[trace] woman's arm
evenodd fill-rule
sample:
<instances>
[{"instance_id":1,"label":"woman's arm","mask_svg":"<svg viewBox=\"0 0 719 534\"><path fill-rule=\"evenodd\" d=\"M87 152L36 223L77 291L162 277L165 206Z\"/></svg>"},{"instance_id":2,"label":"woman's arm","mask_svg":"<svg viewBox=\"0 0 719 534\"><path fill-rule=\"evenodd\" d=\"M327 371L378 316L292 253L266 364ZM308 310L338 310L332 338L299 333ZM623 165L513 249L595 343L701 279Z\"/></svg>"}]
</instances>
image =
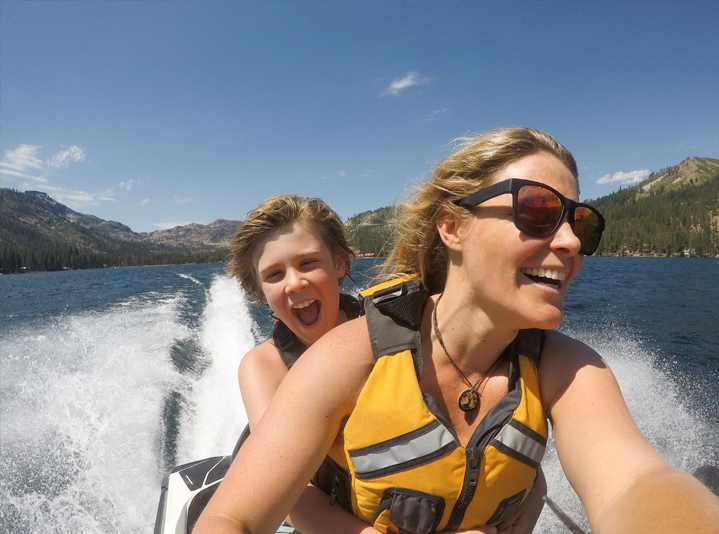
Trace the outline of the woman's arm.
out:
<instances>
[{"instance_id":1,"label":"woman's arm","mask_svg":"<svg viewBox=\"0 0 719 534\"><path fill-rule=\"evenodd\" d=\"M319 466L339 431L343 421L351 413L356 399L373 365L373 361L364 320L356 320L337 327L312 346L293 367L279 387L266 411L232 464L225 478L198 521L194 531L198 534L232 532L273 533L301 495L310 479Z\"/></svg>"},{"instance_id":2,"label":"woman's arm","mask_svg":"<svg viewBox=\"0 0 719 534\"><path fill-rule=\"evenodd\" d=\"M552 421L555 444L564 472L583 503L594 533L650 532L654 534L683 532L714 533L719 520L719 501L704 487L690 476L670 468L644 438L629 413L613 375L601 357L584 344L555 332L548 335L543 351L540 368L540 387L543 403Z\"/></svg>"},{"instance_id":3,"label":"woman's arm","mask_svg":"<svg viewBox=\"0 0 719 534\"><path fill-rule=\"evenodd\" d=\"M287 369L272 341L266 341L250 351L243 358L239 366L238 379L251 430L256 427L284 378L287 374ZM377 530L371 527L339 506L329 505L329 495L310 485L306 489L290 513L288 519L294 527L305 534L378 534Z\"/></svg>"}]
</instances>

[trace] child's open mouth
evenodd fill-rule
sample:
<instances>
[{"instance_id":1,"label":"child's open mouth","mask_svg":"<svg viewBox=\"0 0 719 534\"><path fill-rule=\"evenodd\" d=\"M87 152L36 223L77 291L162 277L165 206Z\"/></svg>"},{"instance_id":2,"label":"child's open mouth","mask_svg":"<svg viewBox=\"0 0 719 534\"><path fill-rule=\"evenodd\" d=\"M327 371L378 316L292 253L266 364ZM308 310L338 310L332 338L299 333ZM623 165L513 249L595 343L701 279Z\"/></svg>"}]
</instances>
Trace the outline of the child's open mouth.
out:
<instances>
[{"instance_id":1,"label":"child's open mouth","mask_svg":"<svg viewBox=\"0 0 719 534\"><path fill-rule=\"evenodd\" d=\"M558 288L561 287L561 282L566 279L566 273L550 269L536 268L521 268L520 272L536 283L551 285Z\"/></svg>"},{"instance_id":2,"label":"child's open mouth","mask_svg":"<svg viewBox=\"0 0 719 534\"><path fill-rule=\"evenodd\" d=\"M309 299L298 304L292 308L293 313L298 320L305 326L311 326L316 323L319 317L321 304L317 299Z\"/></svg>"}]
</instances>

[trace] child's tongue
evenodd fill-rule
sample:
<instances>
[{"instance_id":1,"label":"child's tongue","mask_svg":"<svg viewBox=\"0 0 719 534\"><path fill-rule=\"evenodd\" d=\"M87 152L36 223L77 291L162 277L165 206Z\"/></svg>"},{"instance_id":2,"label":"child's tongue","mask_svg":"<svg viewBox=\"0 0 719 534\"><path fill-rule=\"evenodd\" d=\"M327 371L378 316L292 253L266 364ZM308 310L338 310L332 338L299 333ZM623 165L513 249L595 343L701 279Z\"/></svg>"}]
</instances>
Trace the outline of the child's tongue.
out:
<instances>
[{"instance_id":1,"label":"child's tongue","mask_svg":"<svg viewBox=\"0 0 719 534\"><path fill-rule=\"evenodd\" d=\"M301 309L297 310L297 317L304 325L309 326L315 323L319 317L320 305L319 301L316 300L309 305Z\"/></svg>"}]
</instances>

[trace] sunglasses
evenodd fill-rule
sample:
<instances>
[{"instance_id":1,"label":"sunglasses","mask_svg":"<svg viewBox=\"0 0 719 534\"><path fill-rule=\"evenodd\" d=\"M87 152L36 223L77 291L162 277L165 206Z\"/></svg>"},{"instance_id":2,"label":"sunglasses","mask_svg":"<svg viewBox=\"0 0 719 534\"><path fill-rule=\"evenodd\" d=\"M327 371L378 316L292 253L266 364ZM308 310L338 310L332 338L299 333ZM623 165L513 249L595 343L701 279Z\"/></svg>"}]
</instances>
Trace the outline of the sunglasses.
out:
<instances>
[{"instance_id":1,"label":"sunglasses","mask_svg":"<svg viewBox=\"0 0 719 534\"><path fill-rule=\"evenodd\" d=\"M521 179L510 179L489 186L454 202L457 206L472 207L501 195L511 193L513 197L513 220L517 229L532 237L545 238L556 232L564 218L565 212L569 214L568 220L571 228L581 243L580 254L591 255L596 251L605 227L605 219L596 209L586 204L578 203L565 197L553 188L537 182Z\"/></svg>"}]
</instances>

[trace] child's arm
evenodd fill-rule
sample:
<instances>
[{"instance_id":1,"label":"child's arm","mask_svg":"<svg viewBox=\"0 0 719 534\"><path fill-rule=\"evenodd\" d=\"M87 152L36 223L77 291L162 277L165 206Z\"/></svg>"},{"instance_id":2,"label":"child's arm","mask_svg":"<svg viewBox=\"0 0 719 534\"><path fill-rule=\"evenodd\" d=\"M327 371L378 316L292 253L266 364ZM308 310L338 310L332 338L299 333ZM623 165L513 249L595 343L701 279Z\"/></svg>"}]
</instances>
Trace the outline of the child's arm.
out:
<instances>
[{"instance_id":1,"label":"child's arm","mask_svg":"<svg viewBox=\"0 0 719 534\"><path fill-rule=\"evenodd\" d=\"M238 380L242 398L248 418L250 429L255 429L260 419L269 405L275 393L288 371L272 341L267 340L248 352L241 360L238 372Z\"/></svg>"}]
</instances>

